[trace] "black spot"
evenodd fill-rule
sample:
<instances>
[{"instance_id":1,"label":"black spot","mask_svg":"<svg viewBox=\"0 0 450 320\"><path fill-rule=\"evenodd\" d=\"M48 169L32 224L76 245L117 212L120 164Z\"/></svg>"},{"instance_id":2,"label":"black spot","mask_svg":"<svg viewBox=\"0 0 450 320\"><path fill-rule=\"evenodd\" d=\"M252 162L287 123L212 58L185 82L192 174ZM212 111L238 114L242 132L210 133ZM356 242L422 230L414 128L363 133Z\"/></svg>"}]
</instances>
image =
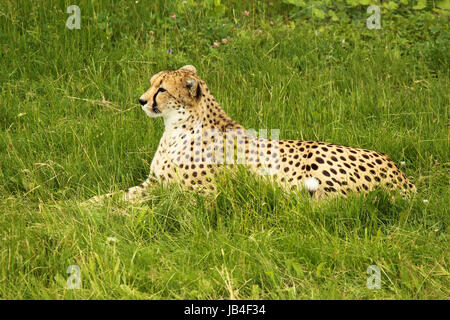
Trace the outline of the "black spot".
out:
<instances>
[{"instance_id":1,"label":"black spot","mask_svg":"<svg viewBox=\"0 0 450 320\"><path fill-rule=\"evenodd\" d=\"M327 170L323 170L322 172L325 176L329 177L330 175L330 174Z\"/></svg>"},{"instance_id":2,"label":"black spot","mask_svg":"<svg viewBox=\"0 0 450 320\"><path fill-rule=\"evenodd\" d=\"M316 161L319 163L324 163L324 160L321 158L320 157L316 157Z\"/></svg>"},{"instance_id":3,"label":"black spot","mask_svg":"<svg viewBox=\"0 0 450 320\"><path fill-rule=\"evenodd\" d=\"M365 170L366 172L366 168L364 166L360 165L359 168L360 170L364 172Z\"/></svg>"},{"instance_id":4,"label":"black spot","mask_svg":"<svg viewBox=\"0 0 450 320\"><path fill-rule=\"evenodd\" d=\"M371 182L371 178L370 177L366 175L365 177L364 175L364 177L366 181Z\"/></svg>"},{"instance_id":5,"label":"black spot","mask_svg":"<svg viewBox=\"0 0 450 320\"><path fill-rule=\"evenodd\" d=\"M311 163L311 167L313 170L317 170L318 168L317 164L313 163L312 165Z\"/></svg>"}]
</instances>

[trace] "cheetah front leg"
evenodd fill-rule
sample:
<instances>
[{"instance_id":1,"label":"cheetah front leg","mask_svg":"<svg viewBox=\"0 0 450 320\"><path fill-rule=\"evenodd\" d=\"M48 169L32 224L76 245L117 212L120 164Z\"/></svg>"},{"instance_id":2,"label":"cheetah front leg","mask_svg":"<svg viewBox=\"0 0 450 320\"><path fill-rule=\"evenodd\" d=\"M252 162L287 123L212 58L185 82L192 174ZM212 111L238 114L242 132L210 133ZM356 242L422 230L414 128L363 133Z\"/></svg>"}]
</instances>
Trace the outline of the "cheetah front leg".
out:
<instances>
[{"instance_id":1,"label":"cheetah front leg","mask_svg":"<svg viewBox=\"0 0 450 320\"><path fill-rule=\"evenodd\" d=\"M130 202L138 202L144 198L151 186L155 185L158 181L155 177L151 175L142 183L134 187L130 188L126 190L122 197L122 200Z\"/></svg>"},{"instance_id":2,"label":"cheetah front leg","mask_svg":"<svg viewBox=\"0 0 450 320\"><path fill-rule=\"evenodd\" d=\"M111 198L117 195L121 194L121 198L123 201L136 203L143 199L147 193L150 187L154 185L158 182L156 178L151 174L144 182L134 187L128 189L124 191L114 192L116 193L110 193L98 196L95 196L88 200L82 203L83 205L92 204L102 204L106 199Z\"/></svg>"}]
</instances>

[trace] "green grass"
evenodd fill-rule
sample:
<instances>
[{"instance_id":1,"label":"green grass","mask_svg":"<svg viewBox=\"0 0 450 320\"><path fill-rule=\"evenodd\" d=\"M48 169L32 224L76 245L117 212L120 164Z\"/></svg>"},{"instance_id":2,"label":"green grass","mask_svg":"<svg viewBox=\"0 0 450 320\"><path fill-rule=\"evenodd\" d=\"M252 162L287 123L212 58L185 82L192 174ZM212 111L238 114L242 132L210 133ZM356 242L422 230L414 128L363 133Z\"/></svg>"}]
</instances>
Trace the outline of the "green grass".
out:
<instances>
[{"instance_id":1,"label":"green grass","mask_svg":"<svg viewBox=\"0 0 450 320\"><path fill-rule=\"evenodd\" d=\"M290 18L288 5L256 1L226 1L226 14L211 18L212 10L200 5L190 13L163 1L92 2L78 1L82 14L81 30L65 29L67 2L6 1L0 8L0 299L232 299L449 299L449 131L449 26L447 17L415 15L410 17L383 16L382 30L367 30L363 18L346 24ZM161 119L148 119L139 107L136 100L148 88L150 75L164 69L176 68L192 63L228 114L247 128L280 130L280 138L318 140L375 150L389 154L415 183L419 191L411 201L374 191L366 197L342 198L316 203L303 194L288 194L244 173L221 180L218 193L213 199L177 188L154 188L150 202L137 206L114 201L97 208L81 208L78 203L95 195L132 187L145 179L164 127ZM66 290L67 266L79 265L82 276L82 290ZM381 270L381 290L366 289L367 266L376 264ZM226 37L230 43L213 49L212 43ZM169 19L172 12L177 12L177 20ZM249 18L242 15L244 9L250 12Z\"/></svg>"}]
</instances>

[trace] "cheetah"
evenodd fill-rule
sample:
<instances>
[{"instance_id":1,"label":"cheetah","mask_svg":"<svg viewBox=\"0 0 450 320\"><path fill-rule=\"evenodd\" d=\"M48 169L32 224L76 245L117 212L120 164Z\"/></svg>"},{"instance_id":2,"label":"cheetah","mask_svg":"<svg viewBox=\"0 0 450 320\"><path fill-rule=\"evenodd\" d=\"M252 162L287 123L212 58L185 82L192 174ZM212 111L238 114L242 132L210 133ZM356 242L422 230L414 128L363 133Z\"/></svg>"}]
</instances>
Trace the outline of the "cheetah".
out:
<instances>
[{"instance_id":1,"label":"cheetah","mask_svg":"<svg viewBox=\"0 0 450 320\"><path fill-rule=\"evenodd\" d=\"M163 117L165 129L151 164L149 178L141 184L125 191L123 199L132 201L144 196L153 183L177 183L190 190L216 190L215 177L222 168L242 165L257 174L266 176L284 188L291 190L305 189L313 196L317 198L334 195L347 195L351 192L365 193L379 186L389 189L397 189L407 194L416 191L415 187L388 155L370 150L350 147L323 142L311 141L270 139L263 137L259 137L250 130L246 129L227 115L213 96L205 82L197 76L196 68L189 64L177 70L166 70L153 75L150 80L151 86L138 100L143 110L150 118Z\"/></svg>"}]
</instances>

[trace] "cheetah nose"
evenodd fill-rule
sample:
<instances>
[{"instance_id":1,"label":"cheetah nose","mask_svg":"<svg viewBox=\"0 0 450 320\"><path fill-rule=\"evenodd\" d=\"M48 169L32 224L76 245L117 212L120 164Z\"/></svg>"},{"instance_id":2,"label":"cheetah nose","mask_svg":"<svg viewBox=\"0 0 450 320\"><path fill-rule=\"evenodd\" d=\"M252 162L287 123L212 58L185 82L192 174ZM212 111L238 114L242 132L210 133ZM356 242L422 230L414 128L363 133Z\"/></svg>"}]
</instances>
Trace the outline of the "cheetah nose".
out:
<instances>
[{"instance_id":1,"label":"cheetah nose","mask_svg":"<svg viewBox=\"0 0 450 320\"><path fill-rule=\"evenodd\" d=\"M148 102L146 100L140 99L139 100L139 104L140 102L141 106L143 106Z\"/></svg>"}]
</instances>

